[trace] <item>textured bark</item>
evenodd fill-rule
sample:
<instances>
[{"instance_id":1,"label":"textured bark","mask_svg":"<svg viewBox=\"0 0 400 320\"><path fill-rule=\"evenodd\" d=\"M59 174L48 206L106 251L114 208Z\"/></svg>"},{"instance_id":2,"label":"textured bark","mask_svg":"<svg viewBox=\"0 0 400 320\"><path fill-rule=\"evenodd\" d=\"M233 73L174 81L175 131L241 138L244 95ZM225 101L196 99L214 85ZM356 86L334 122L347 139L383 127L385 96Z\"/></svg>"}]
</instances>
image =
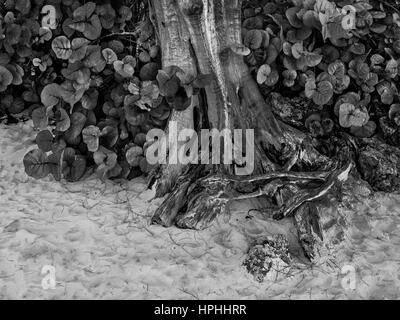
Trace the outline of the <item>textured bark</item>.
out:
<instances>
[{"instance_id":1,"label":"textured bark","mask_svg":"<svg viewBox=\"0 0 400 320\"><path fill-rule=\"evenodd\" d=\"M181 79L184 81L193 78L197 76L196 60L192 52L190 45L190 36L182 15L175 1L167 0L155 0L150 2L151 14L153 15L152 20L156 22L156 27L162 52L162 64L163 68L171 66L176 66L182 69L185 73L186 79ZM183 172L184 168L181 164L171 166L167 165L163 166L160 180L158 183L158 190L157 195L162 197L172 189L181 173ZM169 121L176 121L178 132L183 129L194 129L194 124L193 119L194 105L183 111L173 111Z\"/></svg>"},{"instance_id":2,"label":"textured bark","mask_svg":"<svg viewBox=\"0 0 400 320\"><path fill-rule=\"evenodd\" d=\"M317 207L312 203L306 203L299 208L294 215L294 220L298 235L299 243L303 250L304 254L311 262L317 261L320 255L323 238L323 234L321 229Z\"/></svg>"},{"instance_id":3,"label":"textured bark","mask_svg":"<svg viewBox=\"0 0 400 320\"><path fill-rule=\"evenodd\" d=\"M157 187L157 197L167 195L163 203L154 214L152 221L165 226L175 224L183 228L204 229L219 215L228 212L230 200L257 198L261 196L276 197L280 189L289 182L297 187L298 192L273 215L277 218L283 218L293 214L307 203L318 199L330 192L341 177L346 176L351 167L339 168L328 158L323 156L316 151L304 133L276 119L272 110L271 103L265 101L242 56L237 54L231 49L241 44L241 0L151 0L163 56L163 67L174 66L181 67L188 79L193 78L198 74L211 74L214 80L205 89L205 105L199 108L209 127L219 129L255 129L255 177L241 179L234 176L234 165L199 165L195 166L165 165L161 170ZM193 122L193 108L180 112L174 111L170 120L179 120L178 130L197 126ZM333 173L318 172L309 174L287 172L294 166L298 169L329 170Z\"/></svg>"}]
</instances>

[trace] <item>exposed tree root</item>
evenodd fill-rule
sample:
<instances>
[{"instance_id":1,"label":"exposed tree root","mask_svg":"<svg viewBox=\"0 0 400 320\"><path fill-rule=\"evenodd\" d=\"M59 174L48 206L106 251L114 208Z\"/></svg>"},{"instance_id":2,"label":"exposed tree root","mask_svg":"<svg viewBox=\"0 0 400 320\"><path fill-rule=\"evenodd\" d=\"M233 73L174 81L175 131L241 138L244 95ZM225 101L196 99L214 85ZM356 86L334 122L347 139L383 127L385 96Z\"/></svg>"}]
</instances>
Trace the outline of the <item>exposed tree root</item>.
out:
<instances>
[{"instance_id":1,"label":"exposed tree root","mask_svg":"<svg viewBox=\"0 0 400 320\"><path fill-rule=\"evenodd\" d=\"M333 190L336 185L345 182L354 166L351 162L341 166L343 160L333 160L320 154L314 147L309 137L302 132L276 119L269 103L265 101L242 56L235 53L232 48L241 43L241 0L152 0L151 5L155 14L154 18L163 53L163 67L174 66L180 67L188 78L192 78L199 74L211 74L215 79L205 90L205 107L199 106L203 116L211 128L222 129L255 129L255 164L254 177L235 177L235 164L214 166L208 165L164 165L158 173L157 196L167 196L152 218L152 222L168 227L174 224L182 228L203 229L209 226L217 216L229 212L230 201L254 198L271 198L277 203L277 209L269 214L277 219L293 216L297 222L299 238L308 257L312 257L312 241L307 237L313 223L310 214L313 201L319 200ZM193 120L193 108L180 112L175 110L169 121L178 121L178 130L197 127Z\"/></svg>"}]
</instances>

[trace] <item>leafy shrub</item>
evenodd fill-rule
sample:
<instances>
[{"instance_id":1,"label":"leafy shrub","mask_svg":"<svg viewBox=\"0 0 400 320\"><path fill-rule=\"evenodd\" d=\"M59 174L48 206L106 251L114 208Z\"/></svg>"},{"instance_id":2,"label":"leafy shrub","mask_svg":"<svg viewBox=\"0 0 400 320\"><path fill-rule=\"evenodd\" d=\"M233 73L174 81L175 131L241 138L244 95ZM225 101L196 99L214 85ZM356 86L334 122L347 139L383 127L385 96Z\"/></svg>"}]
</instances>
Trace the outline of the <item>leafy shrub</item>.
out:
<instances>
[{"instance_id":1,"label":"leafy shrub","mask_svg":"<svg viewBox=\"0 0 400 320\"><path fill-rule=\"evenodd\" d=\"M207 76L200 76L188 83L182 83L178 73L184 72L176 67L160 70L160 51L155 42L152 24L147 17L139 19L135 29L132 9L119 3L115 5L73 0L7 0L5 5L6 13L1 19L0 36L0 47L4 52L0 54L0 90L2 97L1 110L8 114L25 112L31 116L34 126L38 131L36 142L39 149L29 152L24 159L25 171L34 178L43 178L51 173L56 180L78 181L95 171L100 178L132 178L148 172L153 168L146 161L145 152L150 142L145 141L147 132L154 128L164 128L172 109L183 110L191 105L191 97L211 79Z\"/></svg>"},{"instance_id":2,"label":"leafy shrub","mask_svg":"<svg viewBox=\"0 0 400 320\"><path fill-rule=\"evenodd\" d=\"M160 71L160 50L155 41L151 22L142 16L136 19L138 27L134 27L135 16L129 6L104 4L79 0L6 0L0 18L0 114L28 114L38 130L36 141L39 149L29 152L23 160L27 173L37 179L51 174L58 180L78 181L94 171L102 178L131 178L151 170L144 157L147 146L146 133L153 128L164 128L172 109L183 110L191 105L191 97L213 79L206 74L183 84L179 68L171 67ZM399 145L400 129L399 94L398 90L400 53L400 16L380 0L273 0L246 0L243 9L243 45L237 44L230 49L244 57L266 97L275 90L289 97L303 97L314 105L303 125L315 139L322 139L341 130L361 139L381 132L389 143Z\"/></svg>"},{"instance_id":3,"label":"leafy shrub","mask_svg":"<svg viewBox=\"0 0 400 320\"><path fill-rule=\"evenodd\" d=\"M304 125L314 137L323 137L333 133L335 127L356 137L369 137L385 129L381 126L383 117L386 123L393 128L398 127L399 101L398 87L400 68L400 22L399 15L382 1L372 0L281 0L267 1L247 0L244 5L242 30L244 47L241 51L254 74L255 79L263 89L266 98L270 92L277 91L288 97L302 96L306 99L310 99L320 110L320 114L310 114ZM400 138L397 143L400 147Z\"/></svg>"},{"instance_id":4,"label":"leafy shrub","mask_svg":"<svg viewBox=\"0 0 400 320\"><path fill-rule=\"evenodd\" d=\"M146 19L140 19L138 28L134 28L135 21L131 8L127 6L72 0L6 0L4 7L5 11L0 18L0 87L1 99L0 114L19 114L23 112L31 117L38 132L36 139L38 149L30 152L23 158L27 174L38 179L51 174L58 180L64 178L70 181L78 181L94 171L102 178L130 178L147 172L152 168L146 163L142 148L145 143L145 135L151 128L164 128L172 107L161 94L156 76L160 68L160 51L155 43L151 23ZM134 161L132 154L141 158Z\"/></svg>"}]
</instances>

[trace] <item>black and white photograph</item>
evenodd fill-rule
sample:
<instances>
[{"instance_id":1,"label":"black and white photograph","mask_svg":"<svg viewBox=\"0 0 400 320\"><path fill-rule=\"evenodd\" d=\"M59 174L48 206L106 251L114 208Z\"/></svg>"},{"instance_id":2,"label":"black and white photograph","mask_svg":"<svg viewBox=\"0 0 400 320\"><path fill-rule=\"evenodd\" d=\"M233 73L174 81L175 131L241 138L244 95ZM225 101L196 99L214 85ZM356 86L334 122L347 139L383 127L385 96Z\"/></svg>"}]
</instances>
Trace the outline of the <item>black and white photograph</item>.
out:
<instances>
[{"instance_id":1,"label":"black and white photograph","mask_svg":"<svg viewBox=\"0 0 400 320\"><path fill-rule=\"evenodd\" d=\"M223 317L243 319L255 310L245 302L273 300L400 300L400 0L0 0L0 300L114 300L154 302L147 310L147 319L216 318Z\"/></svg>"}]
</instances>

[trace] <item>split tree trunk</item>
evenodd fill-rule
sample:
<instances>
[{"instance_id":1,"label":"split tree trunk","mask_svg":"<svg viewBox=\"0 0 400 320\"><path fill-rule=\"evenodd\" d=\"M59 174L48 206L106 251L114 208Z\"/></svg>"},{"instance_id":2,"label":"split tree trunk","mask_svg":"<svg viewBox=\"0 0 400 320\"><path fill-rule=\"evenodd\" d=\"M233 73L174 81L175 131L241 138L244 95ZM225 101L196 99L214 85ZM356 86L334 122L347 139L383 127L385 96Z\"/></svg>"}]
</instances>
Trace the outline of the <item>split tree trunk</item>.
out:
<instances>
[{"instance_id":1,"label":"split tree trunk","mask_svg":"<svg viewBox=\"0 0 400 320\"><path fill-rule=\"evenodd\" d=\"M184 111L174 111L170 119L178 123L178 130L197 127L194 121L194 111L196 107L210 127L221 131L225 129L255 129L255 179L242 179L235 177L235 167L231 165L164 165L161 170L157 186L157 197L167 196L153 218L153 222L166 226L174 224L184 228L202 229L208 226L217 215L225 213L231 200L236 199L264 196L279 198L283 203L298 191L303 190L288 207L278 211L278 216L293 214L297 210L304 212L304 207L308 202L323 196L332 188L336 180L349 172L351 166L347 166L344 170L336 170L329 176L323 172L312 174L292 174L288 172L294 165L298 169L337 169L329 159L319 154L307 141L307 136L293 128L276 120L270 105L266 103L242 56L231 50L241 44L241 0L151 0L152 19L155 23L163 56L162 61L163 67L177 66L185 72L184 78L192 79L199 74L211 74L215 80L205 89L206 100L197 106L192 106ZM285 195L279 194L278 189L288 184L294 186ZM315 184L313 190L309 185L310 181ZM240 189L247 189L243 194Z\"/></svg>"}]
</instances>

